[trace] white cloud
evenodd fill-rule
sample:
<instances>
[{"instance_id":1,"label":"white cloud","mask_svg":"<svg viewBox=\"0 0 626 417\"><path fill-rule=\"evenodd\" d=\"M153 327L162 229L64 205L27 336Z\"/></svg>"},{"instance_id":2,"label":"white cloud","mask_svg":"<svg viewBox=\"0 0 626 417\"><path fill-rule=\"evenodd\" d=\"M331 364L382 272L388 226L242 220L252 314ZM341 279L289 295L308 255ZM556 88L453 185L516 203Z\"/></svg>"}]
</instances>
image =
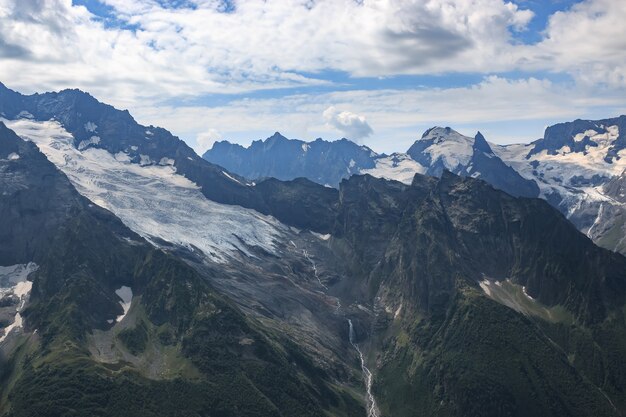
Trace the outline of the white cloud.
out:
<instances>
[{"instance_id":1,"label":"white cloud","mask_svg":"<svg viewBox=\"0 0 626 417\"><path fill-rule=\"evenodd\" d=\"M201 155L209 149L213 144L215 142L222 139L222 135L217 129L211 128L207 130L198 134L195 139L195 149L198 154Z\"/></svg>"},{"instance_id":2,"label":"white cloud","mask_svg":"<svg viewBox=\"0 0 626 417\"><path fill-rule=\"evenodd\" d=\"M348 111L340 111L333 106L331 106L323 111L323 117L326 123L344 134L349 139L357 141L365 137L369 136L374 132L364 117Z\"/></svg>"},{"instance_id":3,"label":"white cloud","mask_svg":"<svg viewBox=\"0 0 626 417\"><path fill-rule=\"evenodd\" d=\"M154 0L106 0L123 23L140 29L136 31L106 26L84 7L72 5L71 0L0 0L0 57L4 57L0 77L7 84L30 91L74 87L87 89L108 100L123 105L147 99L194 96L209 93L232 93L263 89L328 83L313 76L305 77L302 72L313 74L328 69L344 71L354 75L384 75L457 71L472 71L503 66L493 59L508 45L510 29L524 26L532 14L502 0L372 0L360 2L353 0L330 0L305 3L300 0L238 0L232 13L224 13L224 2L216 0L193 1L195 8L165 8Z\"/></svg>"},{"instance_id":4,"label":"white cloud","mask_svg":"<svg viewBox=\"0 0 626 417\"><path fill-rule=\"evenodd\" d=\"M495 73L513 70L567 71L581 82L626 86L626 38L623 27L626 16L626 1L588 0L552 16L543 41L531 46L517 44L511 33L524 29L534 14L504 0L322 0L305 2L301 0L237 0L232 11L225 13L225 3L220 0L187 0L188 8L165 7L157 0L100 0L112 7L119 21L139 29L135 31L106 26L84 7L73 5L71 0L0 0L0 80L13 87L33 91L75 87L86 89L108 101L126 108L140 101L190 97L211 93L238 93L261 89L328 84L314 75L325 70L343 71L353 76L386 76L402 74L437 74L455 72Z\"/></svg>"},{"instance_id":5,"label":"white cloud","mask_svg":"<svg viewBox=\"0 0 626 417\"><path fill-rule=\"evenodd\" d=\"M624 24L626 20L626 2L619 0L588 0L574 5L568 12L556 12L550 19L544 40L534 47L524 49L524 66L570 72L577 80L589 85L604 84L616 87L626 87L626 32Z\"/></svg>"}]
</instances>

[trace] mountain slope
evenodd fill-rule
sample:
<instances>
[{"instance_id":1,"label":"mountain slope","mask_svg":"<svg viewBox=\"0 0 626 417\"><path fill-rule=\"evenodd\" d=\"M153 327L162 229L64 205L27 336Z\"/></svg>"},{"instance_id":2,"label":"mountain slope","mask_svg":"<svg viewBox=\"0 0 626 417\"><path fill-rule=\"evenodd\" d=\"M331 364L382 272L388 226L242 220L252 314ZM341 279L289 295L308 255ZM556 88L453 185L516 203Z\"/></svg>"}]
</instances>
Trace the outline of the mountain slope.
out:
<instances>
[{"instance_id":1,"label":"mountain slope","mask_svg":"<svg viewBox=\"0 0 626 417\"><path fill-rule=\"evenodd\" d=\"M194 151L181 140L164 129L152 126L143 126L137 123L127 111L121 111L98 101L90 95L79 90L64 90L60 92L29 95L23 95L11 90L0 84L0 115L6 121L21 122L26 130L33 126L33 135L45 130L63 128L60 134L66 138L65 144L80 152L101 149L129 164L155 168L168 167L194 184L206 198L214 202L251 208L261 213L274 215L277 219L299 227L304 227L297 218L286 212L274 213L268 202L267 190L260 193L251 182L197 156ZM319 225L320 230L328 226ZM12 127L19 129L19 124ZM291 191L297 192L297 187Z\"/></svg>"},{"instance_id":2,"label":"mountain slope","mask_svg":"<svg viewBox=\"0 0 626 417\"><path fill-rule=\"evenodd\" d=\"M347 161L356 160L348 154L327 163L331 170L319 168L311 173L294 167L286 177L304 176L314 181L321 182L316 176L319 171L337 172L336 180L355 174L365 174L410 183L415 173L438 176L446 169L458 175L479 178L512 195L544 198L564 214L582 231L605 248L626 253L624 237L625 204L605 190L611 181L616 181L626 169L624 154L624 136L626 116L600 120L578 120L548 127L543 138L530 144L512 145L497 145L488 143L480 132L473 138L467 137L449 128L433 128L424 133L423 137L412 145L407 154L378 155L372 154L370 161L375 165L369 168L359 162L350 167ZM254 151L222 142L207 153L215 160L232 167L235 172L249 165L254 165L257 173L268 168L267 175L274 173L274 161L268 161L269 153L262 142L255 142ZM287 146L281 152L281 160L298 159L304 142L291 140L301 146Z\"/></svg>"},{"instance_id":3,"label":"mountain slope","mask_svg":"<svg viewBox=\"0 0 626 417\"><path fill-rule=\"evenodd\" d=\"M1 230L11 230L2 243L2 264L13 264L31 261L38 265L37 271L29 275L32 285L29 302L23 310L24 328L12 331L0 346L4 357L0 361L3 392L0 410L10 416L65 415L73 410L74 415L185 415L194 414L229 415L319 415L331 408L338 414L359 409L358 402L323 380L325 376L296 345L249 319L220 295L190 266L173 256L156 250L111 214L78 194L68 179L51 164L33 143L25 142L0 123L0 155L19 155L0 160L3 195L0 199L0 212L4 213ZM124 287L130 294L130 311L118 295Z\"/></svg>"},{"instance_id":4,"label":"mountain slope","mask_svg":"<svg viewBox=\"0 0 626 417\"><path fill-rule=\"evenodd\" d=\"M349 282L338 283L334 289L341 292L344 301L353 300L370 307L369 314L358 316L357 337L367 348L367 361L374 373L373 391L382 415L411 416L417 408L426 415L475 416L507 415L542 416L620 415L626 408L626 394L623 383L626 331L624 308L626 289L626 258L597 247L543 200L514 198L472 178L463 179L444 171L441 179L417 176L411 186L365 176L355 176L341 183L338 215L329 245L347 261Z\"/></svg>"}]
</instances>

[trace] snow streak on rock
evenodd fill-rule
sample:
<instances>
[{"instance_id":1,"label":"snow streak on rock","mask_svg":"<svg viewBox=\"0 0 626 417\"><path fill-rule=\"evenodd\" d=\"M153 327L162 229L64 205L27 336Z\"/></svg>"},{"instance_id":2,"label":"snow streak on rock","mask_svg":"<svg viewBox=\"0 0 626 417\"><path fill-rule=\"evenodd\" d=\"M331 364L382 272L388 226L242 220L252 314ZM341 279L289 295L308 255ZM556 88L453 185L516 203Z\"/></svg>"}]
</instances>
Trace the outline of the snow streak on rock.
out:
<instances>
[{"instance_id":1,"label":"snow streak on rock","mask_svg":"<svg viewBox=\"0 0 626 417\"><path fill-rule=\"evenodd\" d=\"M21 264L4 267L0 267L0 301L2 301L0 310L4 314L12 316L12 322L7 326L0 330L0 342L3 342L6 338L14 329L21 328L23 324L20 312L22 311L29 297L32 286L32 282L27 280L28 276L33 272L37 270L38 266L35 263L31 262L27 264ZM14 300L15 304L11 301Z\"/></svg>"}]
</instances>

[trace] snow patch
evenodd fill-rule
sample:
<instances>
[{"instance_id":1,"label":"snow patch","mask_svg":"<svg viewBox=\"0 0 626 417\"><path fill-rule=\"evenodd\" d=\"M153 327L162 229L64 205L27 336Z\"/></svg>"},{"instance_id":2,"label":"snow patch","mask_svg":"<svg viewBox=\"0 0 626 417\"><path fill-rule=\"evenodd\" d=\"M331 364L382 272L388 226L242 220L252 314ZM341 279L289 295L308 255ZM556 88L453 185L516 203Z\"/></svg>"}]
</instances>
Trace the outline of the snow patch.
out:
<instances>
[{"instance_id":1,"label":"snow patch","mask_svg":"<svg viewBox=\"0 0 626 417\"><path fill-rule=\"evenodd\" d=\"M140 166L148 166L153 165L153 162L150 157L146 155L140 154L140 163L139 161Z\"/></svg>"},{"instance_id":2,"label":"snow patch","mask_svg":"<svg viewBox=\"0 0 626 417\"><path fill-rule=\"evenodd\" d=\"M115 291L116 295L121 299L120 304L123 309L123 314L117 317L115 321L118 322L122 321L127 314L131 306L132 301L133 293L131 288L126 286L122 286Z\"/></svg>"},{"instance_id":3,"label":"snow patch","mask_svg":"<svg viewBox=\"0 0 626 417\"><path fill-rule=\"evenodd\" d=\"M329 234L321 234L314 232L311 231L310 233L319 239L322 240L326 241L330 239L331 235Z\"/></svg>"},{"instance_id":4,"label":"snow patch","mask_svg":"<svg viewBox=\"0 0 626 417\"><path fill-rule=\"evenodd\" d=\"M576 134L573 138L573 139L575 142L579 142L583 140L586 137L590 137L590 138L595 136L599 134L594 130L588 130L584 132Z\"/></svg>"},{"instance_id":5,"label":"snow patch","mask_svg":"<svg viewBox=\"0 0 626 417\"><path fill-rule=\"evenodd\" d=\"M95 132L97 129L97 125L94 123L90 121L84 125L85 130L88 132Z\"/></svg>"},{"instance_id":6,"label":"snow patch","mask_svg":"<svg viewBox=\"0 0 626 417\"><path fill-rule=\"evenodd\" d=\"M368 174L376 177L394 180L407 184L411 184L416 173L425 174L428 169L411 158L409 155L401 153L397 153L386 157L382 157L375 160L375 167L370 169L361 169L360 174Z\"/></svg>"},{"instance_id":7,"label":"snow patch","mask_svg":"<svg viewBox=\"0 0 626 417\"><path fill-rule=\"evenodd\" d=\"M525 286L522 286L522 290L524 295L529 299L534 301L534 298L528 294L527 290Z\"/></svg>"},{"instance_id":8,"label":"snow patch","mask_svg":"<svg viewBox=\"0 0 626 417\"><path fill-rule=\"evenodd\" d=\"M492 296L491 285L493 284L488 280L486 279L479 282L479 285L486 295L491 296Z\"/></svg>"},{"instance_id":9,"label":"snow patch","mask_svg":"<svg viewBox=\"0 0 626 417\"><path fill-rule=\"evenodd\" d=\"M303 143L302 146L302 148L303 152L307 152L308 151L310 147L307 143Z\"/></svg>"},{"instance_id":10,"label":"snow patch","mask_svg":"<svg viewBox=\"0 0 626 417\"><path fill-rule=\"evenodd\" d=\"M10 160L11 161L20 159L20 155L14 152L8 155L8 160Z\"/></svg>"},{"instance_id":11,"label":"snow patch","mask_svg":"<svg viewBox=\"0 0 626 417\"><path fill-rule=\"evenodd\" d=\"M126 153L122 152L119 152L114 155L115 160L119 162L123 162L130 163L131 161L131 160L130 156Z\"/></svg>"},{"instance_id":12,"label":"snow patch","mask_svg":"<svg viewBox=\"0 0 626 417\"><path fill-rule=\"evenodd\" d=\"M164 157L159 161L159 165L164 166L174 166L175 162L175 160L171 158Z\"/></svg>"},{"instance_id":13,"label":"snow patch","mask_svg":"<svg viewBox=\"0 0 626 417\"><path fill-rule=\"evenodd\" d=\"M401 303L397 309L394 314L394 319L397 319L399 316L402 310L403 304Z\"/></svg>"},{"instance_id":14,"label":"snow patch","mask_svg":"<svg viewBox=\"0 0 626 417\"><path fill-rule=\"evenodd\" d=\"M226 172L224 171L222 171L222 174L231 180L239 184L244 185L238 180Z\"/></svg>"},{"instance_id":15,"label":"snow patch","mask_svg":"<svg viewBox=\"0 0 626 417\"><path fill-rule=\"evenodd\" d=\"M356 163L355 163L354 159L351 159L349 163L349 168L353 168L354 167Z\"/></svg>"},{"instance_id":16,"label":"snow patch","mask_svg":"<svg viewBox=\"0 0 626 417\"><path fill-rule=\"evenodd\" d=\"M17 116L18 119L34 119L34 117L30 112L26 111L21 111Z\"/></svg>"},{"instance_id":17,"label":"snow patch","mask_svg":"<svg viewBox=\"0 0 626 417\"><path fill-rule=\"evenodd\" d=\"M98 136L91 136L88 140L84 140L80 142L78 146L78 150L82 150L81 151L85 149L91 145L100 143L100 137Z\"/></svg>"}]
</instances>

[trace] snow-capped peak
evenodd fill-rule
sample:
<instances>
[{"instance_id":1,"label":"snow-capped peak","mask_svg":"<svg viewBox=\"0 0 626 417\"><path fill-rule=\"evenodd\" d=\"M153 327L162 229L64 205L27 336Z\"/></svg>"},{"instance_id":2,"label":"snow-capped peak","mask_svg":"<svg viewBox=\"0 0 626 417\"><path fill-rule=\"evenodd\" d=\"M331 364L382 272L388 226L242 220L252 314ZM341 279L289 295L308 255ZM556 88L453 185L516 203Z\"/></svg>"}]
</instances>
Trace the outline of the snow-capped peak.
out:
<instances>
[{"instance_id":1,"label":"snow-capped peak","mask_svg":"<svg viewBox=\"0 0 626 417\"><path fill-rule=\"evenodd\" d=\"M473 142L472 138L465 136L454 130L449 127L443 127L435 126L425 131L420 140L435 140L437 144L445 140L462 141L466 141Z\"/></svg>"},{"instance_id":2,"label":"snow-capped peak","mask_svg":"<svg viewBox=\"0 0 626 417\"><path fill-rule=\"evenodd\" d=\"M473 154L473 149L474 139L463 135L456 131L448 127L433 127L425 132L420 140L416 141L414 145L409 149L408 153L417 161L426 166L432 166L436 164L441 164L447 169L453 171L457 170L462 167L466 167L469 163Z\"/></svg>"}]
</instances>

